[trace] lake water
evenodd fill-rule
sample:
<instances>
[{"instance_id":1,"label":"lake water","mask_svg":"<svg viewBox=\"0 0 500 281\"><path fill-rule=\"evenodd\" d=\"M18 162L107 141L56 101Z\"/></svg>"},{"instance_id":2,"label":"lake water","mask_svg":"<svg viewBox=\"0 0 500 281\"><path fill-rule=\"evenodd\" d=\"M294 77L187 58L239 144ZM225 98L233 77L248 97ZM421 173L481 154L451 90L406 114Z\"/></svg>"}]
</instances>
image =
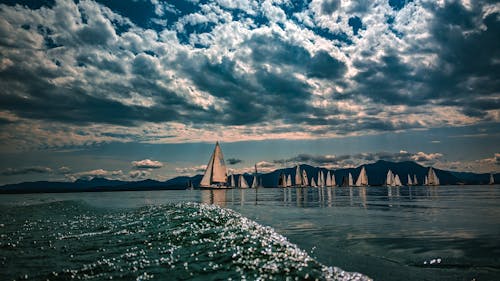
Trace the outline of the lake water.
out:
<instances>
[{"instance_id":1,"label":"lake water","mask_svg":"<svg viewBox=\"0 0 500 281\"><path fill-rule=\"evenodd\" d=\"M43 280L66 280L70 279L99 280L105 279L134 280L195 279L199 280L242 279L307 279L362 280L365 275L376 280L500 280L500 186L487 186L393 187L352 187L288 189L269 188L253 189L86 193L0 195L0 280L26 279Z\"/></svg>"}]
</instances>

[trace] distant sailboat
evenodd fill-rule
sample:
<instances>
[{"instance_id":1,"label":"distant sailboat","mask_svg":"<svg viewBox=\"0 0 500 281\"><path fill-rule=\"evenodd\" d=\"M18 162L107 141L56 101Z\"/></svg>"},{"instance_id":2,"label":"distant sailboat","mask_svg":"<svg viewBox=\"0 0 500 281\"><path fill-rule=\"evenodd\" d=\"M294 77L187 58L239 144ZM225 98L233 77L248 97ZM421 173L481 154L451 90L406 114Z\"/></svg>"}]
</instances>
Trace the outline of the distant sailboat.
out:
<instances>
[{"instance_id":1,"label":"distant sailboat","mask_svg":"<svg viewBox=\"0 0 500 281\"><path fill-rule=\"evenodd\" d=\"M415 173L413 176L413 185L418 185L418 183L417 178Z\"/></svg>"},{"instance_id":2,"label":"distant sailboat","mask_svg":"<svg viewBox=\"0 0 500 281\"><path fill-rule=\"evenodd\" d=\"M291 175L289 174L287 177L286 185L287 187L291 187L292 185Z\"/></svg>"},{"instance_id":3,"label":"distant sailboat","mask_svg":"<svg viewBox=\"0 0 500 281\"><path fill-rule=\"evenodd\" d=\"M401 179L400 181L399 175L396 174L394 178L394 186L402 186Z\"/></svg>"},{"instance_id":4,"label":"distant sailboat","mask_svg":"<svg viewBox=\"0 0 500 281\"><path fill-rule=\"evenodd\" d=\"M317 187L317 185L313 176L311 179L311 187Z\"/></svg>"},{"instance_id":5,"label":"distant sailboat","mask_svg":"<svg viewBox=\"0 0 500 281\"><path fill-rule=\"evenodd\" d=\"M388 173L387 173L385 185L391 187L391 186L395 186L395 180L394 175L391 170L388 170Z\"/></svg>"},{"instance_id":6,"label":"distant sailboat","mask_svg":"<svg viewBox=\"0 0 500 281\"><path fill-rule=\"evenodd\" d=\"M295 181L295 186L299 187L303 185L302 178L302 176L299 165L296 166Z\"/></svg>"},{"instance_id":7,"label":"distant sailboat","mask_svg":"<svg viewBox=\"0 0 500 281\"><path fill-rule=\"evenodd\" d=\"M234 176L232 173L229 178L229 187L230 187L234 188L236 185L235 181Z\"/></svg>"},{"instance_id":8,"label":"distant sailboat","mask_svg":"<svg viewBox=\"0 0 500 281\"><path fill-rule=\"evenodd\" d=\"M429 176L425 175L424 180L424 185L428 185L428 177Z\"/></svg>"},{"instance_id":9,"label":"distant sailboat","mask_svg":"<svg viewBox=\"0 0 500 281\"><path fill-rule=\"evenodd\" d=\"M356 182L356 186L360 187L363 186L368 186L368 179L366 171L364 165L361 170L360 174Z\"/></svg>"},{"instance_id":10,"label":"distant sailboat","mask_svg":"<svg viewBox=\"0 0 500 281\"><path fill-rule=\"evenodd\" d=\"M325 185L328 187L332 186L332 180L331 176L330 171L328 171L326 177L326 181Z\"/></svg>"},{"instance_id":11,"label":"distant sailboat","mask_svg":"<svg viewBox=\"0 0 500 281\"><path fill-rule=\"evenodd\" d=\"M348 179L348 186L352 186L354 185L353 180L352 174L350 173L349 172Z\"/></svg>"},{"instance_id":12,"label":"distant sailboat","mask_svg":"<svg viewBox=\"0 0 500 281\"><path fill-rule=\"evenodd\" d=\"M427 184L432 186L436 186L440 185L440 183L439 179L436 174L433 168L431 167L430 167L428 172L427 179L428 180Z\"/></svg>"},{"instance_id":13,"label":"distant sailboat","mask_svg":"<svg viewBox=\"0 0 500 281\"><path fill-rule=\"evenodd\" d=\"M318 180L317 184L319 187L323 187L324 185L324 181L323 172L320 170L318 173Z\"/></svg>"},{"instance_id":14,"label":"distant sailboat","mask_svg":"<svg viewBox=\"0 0 500 281\"><path fill-rule=\"evenodd\" d=\"M336 182L335 176L333 172L332 173L332 177L331 182L332 180L332 186L336 186L337 185Z\"/></svg>"},{"instance_id":15,"label":"distant sailboat","mask_svg":"<svg viewBox=\"0 0 500 281\"><path fill-rule=\"evenodd\" d=\"M278 181L278 187L286 187L286 183L287 179L285 174L283 173L282 172L279 176Z\"/></svg>"},{"instance_id":16,"label":"distant sailboat","mask_svg":"<svg viewBox=\"0 0 500 281\"><path fill-rule=\"evenodd\" d=\"M255 167L254 175L252 183L251 188L257 188L259 184L258 183L258 176L257 178L258 173L257 168L257 164L255 164L254 169Z\"/></svg>"},{"instance_id":17,"label":"distant sailboat","mask_svg":"<svg viewBox=\"0 0 500 281\"><path fill-rule=\"evenodd\" d=\"M490 177L489 184L492 185L495 183L494 178L492 173L490 173Z\"/></svg>"},{"instance_id":18,"label":"distant sailboat","mask_svg":"<svg viewBox=\"0 0 500 281\"><path fill-rule=\"evenodd\" d=\"M217 142L214 150L207 165L204 175L200 183L200 187L205 188L227 188L226 184L227 182L227 171L222 152L220 146L218 142Z\"/></svg>"},{"instance_id":19,"label":"distant sailboat","mask_svg":"<svg viewBox=\"0 0 500 281\"><path fill-rule=\"evenodd\" d=\"M307 176L307 172L304 170L302 170L302 182L303 186L307 186L309 185L309 181Z\"/></svg>"},{"instance_id":20,"label":"distant sailboat","mask_svg":"<svg viewBox=\"0 0 500 281\"><path fill-rule=\"evenodd\" d=\"M239 188L248 188L249 186L246 180L242 174L239 177Z\"/></svg>"},{"instance_id":21,"label":"distant sailboat","mask_svg":"<svg viewBox=\"0 0 500 281\"><path fill-rule=\"evenodd\" d=\"M410 175L408 173L407 182L408 187L409 186L413 185L413 183Z\"/></svg>"}]
</instances>

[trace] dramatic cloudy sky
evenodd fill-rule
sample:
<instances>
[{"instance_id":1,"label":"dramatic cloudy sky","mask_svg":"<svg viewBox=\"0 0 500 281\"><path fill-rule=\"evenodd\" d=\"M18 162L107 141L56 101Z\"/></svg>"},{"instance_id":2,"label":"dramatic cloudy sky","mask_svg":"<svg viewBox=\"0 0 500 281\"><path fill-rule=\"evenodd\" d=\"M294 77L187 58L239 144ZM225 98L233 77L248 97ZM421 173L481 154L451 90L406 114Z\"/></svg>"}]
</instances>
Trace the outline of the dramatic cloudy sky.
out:
<instances>
[{"instance_id":1,"label":"dramatic cloudy sky","mask_svg":"<svg viewBox=\"0 0 500 281\"><path fill-rule=\"evenodd\" d=\"M134 180L146 178L165 179L181 174L196 174L206 165L215 141L220 140L231 171L246 171L257 162L262 171L300 162L334 168L355 166L380 159L400 161L409 160L446 169L485 172L500 171L500 5L498 1L392 0L325 0L303 1L202 0L68 1L35 1L0 1L0 166L0 184L30 180L71 180L96 176Z\"/></svg>"}]
</instances>

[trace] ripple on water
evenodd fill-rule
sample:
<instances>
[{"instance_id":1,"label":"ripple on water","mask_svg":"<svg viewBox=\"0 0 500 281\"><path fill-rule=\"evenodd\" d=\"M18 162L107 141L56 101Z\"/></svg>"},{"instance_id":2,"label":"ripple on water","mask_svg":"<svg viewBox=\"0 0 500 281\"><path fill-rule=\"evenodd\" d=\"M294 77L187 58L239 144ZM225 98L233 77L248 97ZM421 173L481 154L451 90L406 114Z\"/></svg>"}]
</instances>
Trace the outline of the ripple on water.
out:
<instances>
[{"instance_id":1,"label":"ripple on water","mask_svg":"<svg viewBox=\"0 0 500 281\"><path fill-rule=\"evenodd\" d=\"M338 268L324 266L269 227L265 227L231 210L212 205L193 203L146 207L124 211L95 212L87 206L74 206L69 203L56 202L37 206L50 211L30 213L29 207L18 208L2 215L4 223L0 240L0 270L6 279L17 279L66 280L70 278L80 280L123 279L149 280L162 278L211 280L220 279L234 279L347 280L370 280L361 274L345 272ZM20 221L15 219L19 211L27 216Z\"/></svg>"}]
</instances>

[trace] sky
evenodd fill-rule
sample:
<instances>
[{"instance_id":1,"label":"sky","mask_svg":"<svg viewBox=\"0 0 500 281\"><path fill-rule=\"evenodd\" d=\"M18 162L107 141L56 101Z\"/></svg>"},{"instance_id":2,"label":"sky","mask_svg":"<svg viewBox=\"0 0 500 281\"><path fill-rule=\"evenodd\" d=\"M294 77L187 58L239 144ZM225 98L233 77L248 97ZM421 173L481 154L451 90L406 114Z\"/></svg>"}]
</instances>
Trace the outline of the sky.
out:
<instances>
[{"instance_id":1,"label":"sky","mask_svg":"<svg viewBox=\"0 0 500 281\"><path fill-rule=\"evenodd\" d=\"M10 1L0 1L0 171L0 184L40 180L70 181L98 176L122 180L167 179L180 175L202 174L216 141L220 142L230 173L252 171L255 163L262 172L302 163L334 169L357 166L379 160L410 161L447 170L481 172L500 172L500 5L497 1L391 0L341 0L287 1L216 0L54 1Z\"/></svg>"}]
</instances>

